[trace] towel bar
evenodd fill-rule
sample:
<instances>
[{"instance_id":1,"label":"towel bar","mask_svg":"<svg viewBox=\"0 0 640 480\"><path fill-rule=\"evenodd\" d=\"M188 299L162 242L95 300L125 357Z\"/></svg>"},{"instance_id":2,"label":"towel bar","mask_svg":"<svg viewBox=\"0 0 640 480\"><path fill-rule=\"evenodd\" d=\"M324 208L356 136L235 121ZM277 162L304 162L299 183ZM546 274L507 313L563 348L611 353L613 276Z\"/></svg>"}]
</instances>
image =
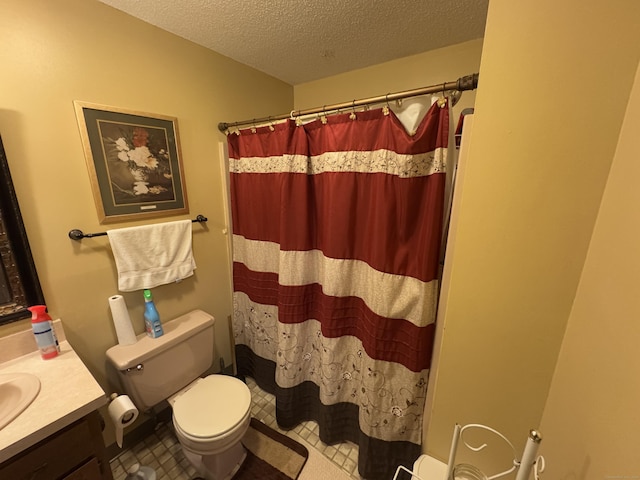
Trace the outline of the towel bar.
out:
<instances>
[{"instance_id":1,"label":"towel bar","mask_svg":"<svg viewBox=\"0 0 640 480\"><path fill-rule=\"evenodd\" d=\"M72 229L74 230L69 231L68 235L70 239L75 240L80 240L83 238L88 238L107 235L107 232L90 233L84 234L81 230L77 229ZM202 223L207 222L208 219L202 215L197 215L197 217L191 221L194 223Z\"/></svg>"}]
</instances>

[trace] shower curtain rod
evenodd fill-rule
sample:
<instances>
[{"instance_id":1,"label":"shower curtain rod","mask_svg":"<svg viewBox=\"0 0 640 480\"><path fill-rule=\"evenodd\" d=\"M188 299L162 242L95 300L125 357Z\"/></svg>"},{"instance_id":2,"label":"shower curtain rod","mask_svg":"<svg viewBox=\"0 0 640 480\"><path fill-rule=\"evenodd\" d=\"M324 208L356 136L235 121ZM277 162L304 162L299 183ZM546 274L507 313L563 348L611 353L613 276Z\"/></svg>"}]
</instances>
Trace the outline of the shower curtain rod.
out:
<instances>
[{"instance_id":1,"label":"shower curtain rod","mask_svg":"<svg viewBox=\"0 0 640 480\"><path fill-rule=\"evenodd\" d=\"M230 123L222 122L218 124L218 128L222 133L231 128L246 125L253 125L291 118L319 113L335 111L347 108L352 108L422 95L447 91L456 91L460 92L469 90L473 90L477 88L479 73L473 74L461 77L457 81L447 82L431 86L373 97L320 107L303 110L293 111L288 114L259 118L234 122Z\"/></svg>"}]
</instances>

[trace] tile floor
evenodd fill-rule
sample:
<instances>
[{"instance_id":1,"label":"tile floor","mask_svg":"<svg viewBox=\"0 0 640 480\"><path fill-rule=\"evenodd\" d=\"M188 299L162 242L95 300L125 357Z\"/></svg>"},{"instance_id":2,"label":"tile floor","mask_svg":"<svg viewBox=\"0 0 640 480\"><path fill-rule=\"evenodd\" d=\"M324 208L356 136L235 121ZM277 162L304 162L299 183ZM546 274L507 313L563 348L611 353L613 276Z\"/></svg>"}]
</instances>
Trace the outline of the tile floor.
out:
<instances>
[{"instance_id":1,"label":"tile floor","mask_svg":"<svg viewBox=\"0 0 640 480\"><path fill-rule=\"evenodd\" d=\"M160 424L156 431L129 449L124 451L111 461L111 468L115 480L125 480L127 469L135 463L152 467L156 470L157 480L189 480L196 476L196 471L184 456L170 424ZM273 396L261 390L251 378L247 378L247 384L250 388L252 393L252 416L278 431L296 440L303 439L354 479L360 479L357 470L357 462L358 450L356 445L348 442L343 444L328 446L321 442L318 435L318 425L314 422L305 422L291 431L283 431L278 428L275 418L275 401Z\"/></svg>"}]
</instances>

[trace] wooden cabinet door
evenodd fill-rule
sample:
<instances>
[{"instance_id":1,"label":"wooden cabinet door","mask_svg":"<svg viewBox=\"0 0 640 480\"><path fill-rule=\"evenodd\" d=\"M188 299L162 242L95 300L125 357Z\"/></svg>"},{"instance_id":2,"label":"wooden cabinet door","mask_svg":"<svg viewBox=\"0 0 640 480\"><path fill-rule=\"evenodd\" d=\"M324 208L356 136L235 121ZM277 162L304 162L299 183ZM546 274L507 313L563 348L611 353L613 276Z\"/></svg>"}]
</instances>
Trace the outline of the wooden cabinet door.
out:
<instances>
[{"instance_id":1,"label":"wooden cabinet door","mask_svg":"<svg viewBox=\"0 0 640 480\"><path fill-rule=\"evenodd\" d=\"M70 474L64 477L63 480L102 480L102 476L98 459L94 457L82 466Z\"/></svg>"}]
</instances>

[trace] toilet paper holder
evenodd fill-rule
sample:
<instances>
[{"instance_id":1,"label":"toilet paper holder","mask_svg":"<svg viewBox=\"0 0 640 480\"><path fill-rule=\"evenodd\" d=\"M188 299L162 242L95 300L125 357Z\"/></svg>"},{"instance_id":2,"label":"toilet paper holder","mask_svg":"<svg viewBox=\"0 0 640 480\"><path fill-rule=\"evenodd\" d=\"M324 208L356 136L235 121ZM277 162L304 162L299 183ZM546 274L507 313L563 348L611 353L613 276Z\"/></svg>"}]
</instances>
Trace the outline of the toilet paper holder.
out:
<instances>
[{"instance_id":1,"label":"toilet paper holder","mask_svg":"<svg viewBox=\"0 0 640 480\"><path fill-rule=\"evenodd\" d=\"M137 413L129 412L124 415L122 419L122 423L128 423L137 416ZM109 397L111 402L115 401L120 396L119 394L114 392L115 393L111 393Z\"/></svg>"},{"instance_id":2,"label":"toilet paper holder","mask_svg":"<svg viewBox=\"0 0 640 480\"><path fill-rule=\"evenodd\" d=\"M107 408L109 416L114 426L117 445L122 449L125 428L135 422L138 416L139 411L127 395L118 395L118 393L113 393L109 395L110 401Z\"/></svg>"}]
</instances>

